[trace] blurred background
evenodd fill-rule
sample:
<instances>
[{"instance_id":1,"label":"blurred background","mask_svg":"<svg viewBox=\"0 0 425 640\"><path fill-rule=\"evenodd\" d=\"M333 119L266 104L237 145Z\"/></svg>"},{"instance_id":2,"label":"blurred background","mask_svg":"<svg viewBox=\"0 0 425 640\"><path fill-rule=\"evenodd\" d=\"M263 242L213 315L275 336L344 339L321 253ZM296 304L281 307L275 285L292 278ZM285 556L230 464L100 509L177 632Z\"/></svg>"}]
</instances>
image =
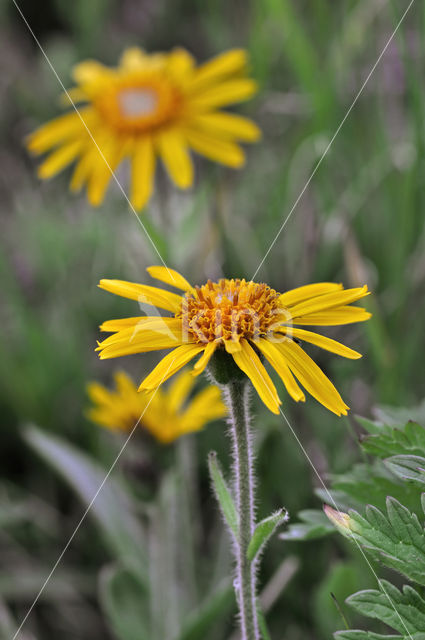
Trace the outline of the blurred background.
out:
<instances>
[{"instance_id":1,"label":"blurred background","mask_svg":"<svg viewBox=\"0 0 425 640\"><path fill-rule=\"evenodd\" d=\"M27 155L23 140L36 126L61 113L59 83L11 0L0 1L2 54L0 61L1 204L0 409L1 500L0 513L0 638L12 638L124 441L92 424L83 416L88 403L85 384L94 379L111 386L113 372L120 367L139 379L157 362L157 355L99 362L94 350L100 322L136 313L134 304L101 291L95 286L101 277L147 282L145 267L159 262L137 220L117 188L111 184L104 205L94 211L85 199L68 193L69 172L43 184L36 179L36 162ZM18 4L65 87L71 86L71 66L88 57L113 65L126 46L137 45L152 51L184 46L201 62L230 47L249 49L253 75L261 86L257 97L237 110L252 117L263 130L263 141L247 149L247 166L237 172L197 159L197 181L192 191L180 193L160 175L156 194L141 218L167 263L195 283L220 276L251 278L396 25L408 3L389 0L236 0L91 0L33 2L22 0ZM349 419L338 419L311 399L297 407L277 382L288 420L326 483L331 474L343 472L359 458L355 414L370 416L377 405L412 406L424 396L423 374L425 293L424 217L425 135L425 6L415 2L255 278L281 291L314 281L333 280L352 287L367 283L374 293L366 302L374 317L367 323L326 332L365 354L361 361L342 360L313 348L309 351L334 381L352 410ZM139 431L127 448L18 636L21 640L94 637L123 640L184 640L232 638L234 607L227 539L210 492L205 456L213 448L229 468L224 423L217 422L196 436L163 448ZM324 640L344 624L331 592L341 607L347 594L375 583L369 568L343 541L333 536L310 542L273 540L265 555L260 580L273 638ZM295 521L300 510L320 508L319 481L284 419L272 415L254 398L260 517L283 505ZM125 168L118 175L126 185Z\"/></svg>"}]
</instances>

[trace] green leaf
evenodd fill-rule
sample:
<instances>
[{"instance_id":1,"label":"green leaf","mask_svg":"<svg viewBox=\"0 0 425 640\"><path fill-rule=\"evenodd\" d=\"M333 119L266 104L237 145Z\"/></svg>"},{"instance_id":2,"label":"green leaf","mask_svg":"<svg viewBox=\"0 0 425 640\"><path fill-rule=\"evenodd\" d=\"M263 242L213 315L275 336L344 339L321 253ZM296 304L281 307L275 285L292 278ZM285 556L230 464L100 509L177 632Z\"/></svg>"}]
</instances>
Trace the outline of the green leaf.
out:
<instances>
[{"instance_id":1,"label":"green leaf","mask_svg":"<svg viewBox=\"0 0 425 640\"><path fill-rule=\"evenodd\" d=\"M133 569L137 569L141 576L147 577L147 563L144 553L146 546L143 532L135 514L135 509L128 496L113 477L109 477L105 480L108 472L74 447L60 439L33 426L26 429L24 436L25 441L50 465L61 475L76 492L87 507L87 514L96 519L104 536L106 542L115 555L128 562ZM85 517L84 511L81 517Z\"/></svg>"},{"instance_id":2,"label":"green leaf","mask_svg":"<svg viewBox=\"0 0 425 640\"><path fill-rule=\"evenodd\" d=\"M407 636L393 635L384 635L371 632L363 630L345 630L334 633L334 637L338 640L425 640L425 634L416 634Z\"/></svg>"},{"instance_id":3,"label":"green leaf","mask_svg":"<svg viewBox=\"0 0 425 640\"><path fill-rule=\"evenodd\" d=\"M250 562L254 561L267 542L271 537L277 528L288 519L288 512L284 509L280 509L280 510L259 522L256 526L248 547L247 555Z\"/></svg>"},{"instance_id":4,"label":"green leaf","mask_svg":"<svg viewBox=\"0 0 425 640\"><path fill-rule=\"evenodd\" d=\"M410 408L403 408L387 406L383 405L375 409L374 413L379 420L388 425L393 426L404 424L409 421L413 421L425 426L425 400L423 400L421 404L416 407Z\"/></svg>"},{"instance_id":5,"label":"green leaf","mask_svg":"<svg viewBox=\"0 0 425 640\"><path fill-rule=\"evenodd\" d=\"M364 615L381 621L405 636L417 633L425 634L425 602L416 590L406 584L401 592L393 585L387 581L380 580L380 590L367 590L358 592L347 599L347 603L360 613Z\"/></svg>"},{"instance_id":6,"label":"green leaf","mask_svg":"<svg viewBox=\"0 0 425 640\"><path fill-rule=\"evenodd\" d=\"M226 580L203 602L199 608L189 615L182 631L176 638L176 640L204 640L205 636L212 628L215 622L221 620L232 613L236 606L234 595L233 585Z\"/></svg>"},{"instance_id":7,"label":"green leaf","mask_svg":"<svg viewBox=\"0 0 425 640\"><path fill-rule=\"evenodd\" d=\"M301 522L291 524L286 531L279 535L279 538L286 540L310 540L320 538L335 532L334 528L322 511L310 509L312 510L303 510L299 512L298 517L300 518Z\"/></svg>"},{"instance_id":8,"label":"green leaf","mask_svg":"<svg viewBox=\"0 0 425 640\"><path fill-rule=\"evenodd\" d=\"M271 640L271 638L269 630L266 622L265 617L259 605L257 608L258 624L262 640Z\"/></svg>"},{"instance_id":9,"label":"green leaf","mask_svg":"<svg viewBox=\"0 0 425 640\"><path fill-rule=\"evenodd\" d=\"M218 461L216 452L213 451L209 453L208 460L209 471L215 494L224 518L231 531L236 539L238 536L238 517L236 507L228 487L225 480Z\"/></svg>"},{"instance_id":10,"label":"green leaf","mask_svg":"<svg viewBox=\"0 0 425 640\"><path fill-rule=\"evenodd\" d=\"M381 561L384 565L397 571L404 575L409 579L425 586L425 533L423 527L420 523L416 514L412 513L395 499L390 497L387 500L387 516L374 506L367 506L364 517L354 511L350 511L347 526L352 537L364 547L376 559Z\"/></svg>"},{"instance_id":11,"label":"green leaf","mask_svg":"<svg viewBox=\"0 0 425 640\"><path fill-rule=\"evenodd\" d=\"M425 485L425 458L420 456L408 455L396 455L384 460L384 463L389 470L397 476L404 480L409 480L421 485Z\"/></svg>"},{"instance_id":12,"label":"green leaf","mask_svg":"<svg viewBox=\"0 0 425 640\"><path fill-rule=\"evenodd\" d=\"M403 427L387 427L378 434L371 435L363 439L361 443L362 448L368 453L382 458L393 455L406 454L411 454L420 455L425 453L425 428L414 422L409 422Z\"/></svg>"},{"instance_id":13,"label":"green leaf","mask_svg":"<svg viewBox=\"0 0 425 640\"><path fill-rule=\"evenodd\" d=\"M140 581L133 572L126 568L119 566L113 566L103 570L100 577L99 594L101 606L112 630L119 640L149 640L151 636L149 629L149 601L147 589Z\"/></svg>"},{"instance_id":14,"label":"green leaf","mask_svg":"<svg viewBox=\"0 0 425 640\"><path fill-rule=\"evenodd\" d=\"M348 473L332 476L332 490L344 493L348 497L345 501L349 507L359 510L365 504L372 504L380 508L385 508L386 498L390 495L401 501L413 511L420 509L419 498L417 490L414 486L409 487L391 472L384 461L377 459L371 464L356 464ZM329 502L329 497L323 492L324 502Z\"/></svg>"}]
</instances>

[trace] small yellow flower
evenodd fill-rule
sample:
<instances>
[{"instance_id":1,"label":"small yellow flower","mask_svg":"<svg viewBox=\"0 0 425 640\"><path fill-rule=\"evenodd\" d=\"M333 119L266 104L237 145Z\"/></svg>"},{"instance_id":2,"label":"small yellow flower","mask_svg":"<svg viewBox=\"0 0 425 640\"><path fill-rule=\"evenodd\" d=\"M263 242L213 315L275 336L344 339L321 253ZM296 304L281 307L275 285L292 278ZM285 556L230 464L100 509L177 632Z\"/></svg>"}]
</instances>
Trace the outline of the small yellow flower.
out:
<instances>
[{"instance_id":1,"label":"small yellow flower","mask_svg":"<svg viewBox=\"0 0 425 640\"><path fill-rule=\"evenodd\" d=\"M28 149L37 154L51 152L39 168L39 176L44 179L50 178L72 163L76 163L70 186L74 192L86 185L89 202L95 206L102 202L113 170L127 157L131 161L131 187L130 200L136 209L142 209L152 195L156 158L160 157L171 179L183 190L193 184L193 168L190 149L219 163L236 168L244 164L244 153L238 142L254 142L260 137L260 130L251 120L218 109L249 99L257 90L256 82L247 76L247 53L243 50L230 50L197 67L191 55L181 47L168 53L147 54L139 48L130 48L124 52L118 67L110 68L94 61L85 61L74 67L73 76L77 86L69 92L74 101L87 103L80 109L81 117L74 111L43 125L28 138Z\"/></svg>"},{"instance_id":2,"label":"small yellow flower","mask_svg":"<svg viewBox=\"0 0 425 640\"><path fill-rule=\"evenodd\" d=\"M159 441L165 444L171 442L185 434L200 430L210 421L226 416L227 410L221 399L220 390L215 386L209 385L188 401L189 395L193 387L195 380L190 371L183 371L176 378L171 386L165 392L158 388L154 394L139 392L133 381L123 372L118 372L114 375L116 390L109 390L101 384L92 381L87 387L88 394L93 404L87 413L88 418L95 423L113 430L130 432L138 421Z\"/></svg>"},{"instance_id":3,"label":"small yellow flower","mask_svg":"<svg viewBox=\"0 0 425 640\"><path fill-rule=\"evenodd\" d=\"M236 279L223 279L194 287L176 271L156 266L147 269L151 276L183 291L181 295L150 286L117 280L101 280L99 286L112 293L171 312L171 317L147 316L110 320L101 325L101 330L114 333L98 345L101 359L156 350L173 348L141 383L140 389L152 390L198 355L202 355L194 366L193 374L198 375L205 369L216 350L229 354L238 367L248 376L263 401L272 412L278 413L281 402L274 385L260 358L260 354L274 367L292 398L297 401L304 401L305 397L296 380L314 397L327 408L338 415L346 415L348 408L334 386L317 365L300 346L299 341L310 343L347 358L360 358L361 354L329 338L292 325L340 325L367 320L372 315L362 308L350 304L368 295L367 286L344 290L341 284L327 282L308 285L280 294L265 284Z\"/></svg>"}]
</instances>

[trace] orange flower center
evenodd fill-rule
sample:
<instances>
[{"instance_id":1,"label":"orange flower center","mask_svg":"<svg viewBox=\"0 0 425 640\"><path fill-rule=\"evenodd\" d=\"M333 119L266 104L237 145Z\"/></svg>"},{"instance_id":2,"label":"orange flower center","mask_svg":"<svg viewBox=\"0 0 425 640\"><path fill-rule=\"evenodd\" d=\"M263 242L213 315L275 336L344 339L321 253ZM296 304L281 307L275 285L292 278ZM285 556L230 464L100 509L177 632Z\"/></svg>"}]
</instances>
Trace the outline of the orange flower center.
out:
<instances>
[{"instance_id":1,"label":"orange flower center","mask_svg":"<svg viewBox=\"0 0 425 640\"><path fill-rule=\"evenodd\" d=\"M266 284L236 279L221 279L215 283L208 280L207 284L195 288L195 293L187 293L183 300L181 312L176 316L182 318L183 332L198 342L204 343L219 340L228 340L239 341L241 337L253 340L265 335L275 326L281 323L283 310L278 301L280 294Z\"/></svg>"},{"instance_id":2,"label":"orange flower center","mask_svg":"<svg viewBox=\"0 0 425 640\"><path fill-rule=\"evenodd\" d=\"M128 134L138 134L154 130L171 122L181 112L182 97L177 88L171 84L166 75L150 74L137 74L112 81L107 89L103 89L94 100L94 105L103 118L115 129Z\"/></svg>"}]
</instances>

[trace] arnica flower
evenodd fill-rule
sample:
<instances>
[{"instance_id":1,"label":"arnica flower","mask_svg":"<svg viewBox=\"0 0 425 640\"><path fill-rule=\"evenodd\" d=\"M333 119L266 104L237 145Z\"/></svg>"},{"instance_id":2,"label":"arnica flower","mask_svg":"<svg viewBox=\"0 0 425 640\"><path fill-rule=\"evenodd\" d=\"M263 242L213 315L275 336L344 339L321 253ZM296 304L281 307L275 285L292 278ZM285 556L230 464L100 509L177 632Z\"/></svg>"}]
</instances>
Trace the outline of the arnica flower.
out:
<instances>
[{"instance_id":1,"label":"arnica flower","mask_svg":"<svg viewBox=\"0 0 425 640\"><path fill-rule=\"evenodd\" d=\"M189 399L195 380L191 372L186 370L180 373L166 391L159 389L153 394L138 391L133 381L123 372L118 372L114 375L116 390L110 390L96 382L89 383L87 390L93 405L87 412L87 417L94 423L115 431L131 431L140 420L140 427L147 429L160 443L167 444L188 433L201 430L209 422L226 416L227 410L222 401L219 389L213 385L208 386Z\"/></svg>"},{"instance_id":2,"label":"arnica flower","mask_svg":"<svg viewBox=\"0 0 425 640\"><path fill-rule=\"evenodd\" d=\"M238 115L219 110L220 108L249 99L258 91L255 81L247 76L247 53L243 50L230 50L197 67L192 56L180 47L168 53L147 54L139 48L130 48L124 52L118 67L110 68L91 60L77 64L72 73L77 86L68 93L74 101L87 103L79 109L80 115L74 111L45 124L28 137L28 150L37 154L50 153L39 168L38 175L44 179L50 178L72 163L76 163L70 185L71 191L78 191L86 184L89 202L95 206L102 202L112 173L126 157L131 161L131 202L135 209L142 209L151 196L154 181L156 157L160 157L170 177L178 187L185 189L193 184L193 166L190 149L219 163L235 168L241 167L244 162L244 153L238 142L254 142L261 136L258 127L250 120Z\"/></svg>"},{"instance_id":3,"label":"arnica flower","mask_svg":"<svg viewBox=\"0 0 425 640\"><path fill-rule=\"evenodd\" d=\"M299 344L300 340L348 358L360 358L361 354L327 337L292 325L340 325L367 320L371 315L364 309L350 305L368 294L367 286L345 290L341 284L324 282L300 287L281 294L263 283L234 279L223 279L193 287L178 272L157 265L147 269L151 276L183 291L183 295L150 286L117 280L101 280L99 286L112 293L138 301L141 306L150 305L171 312L172 317L145 316L106 321L100 328L113 334L99 344L100 358L110 358L149 351L173 348L141 383L140 389L151 390L155 388L194 358L199 355L193 371L195 375L200 374L207 366L214 354L228 354L228 359L247 375L263 401L272 412L278 413L281 402L275 387L263 364L263 358L276 370L291 397L296 401L305 401L305 396L298 383L327 408L338 415L346 414L348 408L332 383Z\"/></svg>"}]
</instances>

